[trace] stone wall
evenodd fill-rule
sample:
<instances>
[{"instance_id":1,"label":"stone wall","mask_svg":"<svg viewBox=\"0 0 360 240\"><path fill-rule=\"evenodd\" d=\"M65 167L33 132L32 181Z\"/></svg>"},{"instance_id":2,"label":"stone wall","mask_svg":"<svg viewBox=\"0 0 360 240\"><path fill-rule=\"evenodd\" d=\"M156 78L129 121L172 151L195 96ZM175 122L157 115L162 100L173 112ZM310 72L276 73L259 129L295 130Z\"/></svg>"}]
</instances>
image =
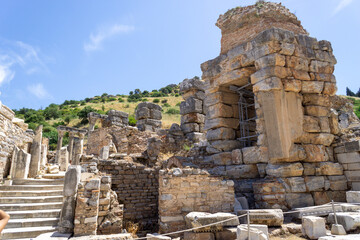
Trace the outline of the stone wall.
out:
<instances>
[{"instance_id":1,"label":"stone wall","mask_svg":"<svg viewBox=\"0 0 360 240\"><path fill-rule=\"evenodd\" d=\"M208 172L204 170L187 168L182 169L178 168L176 168L169 170L160 170L159 179L159 212L160 232L164 233L169 232L186 229L185 216L190 212L207 212L211 213L222 212L233 212L235 199L234 190L234 182L230 180L228 181L218 177L209 176Z\"/></svg>"},{"instance_id":2,"label":"stone wall","mask_svg":"<svg viewBox=\"0 0 360 240\"><path fill-rule=\"evenodd\" d=\"M342 164L346 178L347 178L349 187L351 187L351 190L356 191L360 191L360 140L356 140L358 141L351 141L341 144L333 150L335 151L337 160Z\"/></svg>"},{"instance_id":3,"label":"stone wall","mask_svg":"<svg viewBox=\"0 0 360 240\"><path fill-rule=\"evenodd\" d=\"M235 180L235 188L238 196L244 193L252 194L258 207L281 208L285 209L324 203L330 200L344 200L347 183L342 166L334 157L332 144L339 134L338 117L331 109L331 98L336 92L336 81L333 73L336 62L331 45L328 41L321 41L309 36L295 16L284 7L276 3L263 2L248 7L232 9L220 17L217 23L222 32L222 48L220 56L201 65L203 73L202 78L205 82L205 98L206 108L205 127L208 142L207 151L211 157L205 158L204 165L208 165L212 174L222 175ZM247 110L242 111L238 108L244 103L248 105Z\"/></svg>"},{"instance_id":4,"label":"stone wall","mask_svg":"<svg viewBox=\"0 0 360 240\"><path fill-rule=\"evenodd\" d=\"M74 236L84 235L105 234L114 234L122 232L123 214L123 205L119 205L116 194L111 189L111 177L96 175L92 173L82 173L82 180L79 184L77 193L74 226Z\"/></svg>"},{"instance_id":5,"label":"stone wall","mask_svg":"<svg viewBox=\"0 0 360 240\"><path fill-rule=\"evenodd\" d=\"M29 145L32 141L33 136L30 132L26 132L28 126L20 119L14 118L14 112L6 106L0 102L0 181L4 178L9 174L10 164L13 150L15 146L27 152L31 151L30 150Z\"/></svg>"},{"instance_id":6,"label":"stone wall","mask_svg":"<svg viewBox=\"0 0 360 240\"><path fill-rule=\"evenodd\" d=\"M158 219L158 168L149 168L144 165L119 159L112 159L107 161L103 160L98 160L98 168L100 172L111 175L112 180L111 189L117 193L119 203L124 205L124 222L130 222L139 223L142 230L151 230L156 228Z\"/></svg>"},{"instance_id":7,"label":"stone wall","mask_svg":"<svg viewBox=\"0 0 360 240\"><path fill-rule=\"evenodd\" d=\"M182 96L185 101L181 102L180 106L181 122L181 128L185 135L187 139L193 142L198 142L205 139L204 131L205 115L205 110L204 106L203 101L205 97L204 86L204 82L197 77L190 79L186 79L180 83L180 89Z\"/></svg>"}]
</instances>

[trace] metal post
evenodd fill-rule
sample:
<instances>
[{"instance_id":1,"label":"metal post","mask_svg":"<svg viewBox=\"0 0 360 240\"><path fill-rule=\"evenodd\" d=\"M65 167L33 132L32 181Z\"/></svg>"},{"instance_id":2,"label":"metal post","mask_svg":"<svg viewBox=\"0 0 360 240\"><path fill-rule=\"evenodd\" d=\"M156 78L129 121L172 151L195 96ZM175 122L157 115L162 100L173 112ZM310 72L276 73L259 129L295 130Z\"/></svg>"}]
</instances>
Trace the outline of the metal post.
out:
<instances>
[{"instance_id":1,"label":"metal post","mask_svg":"<svg viewBox=\"0 0 360 240\"><path fill-rule=\"evenodd\" d=\"M333 200L331 201L334 214L335 223L337 226L338 223L335 209L334 205L334 201Z\"/></svg>"},{"instance_id":2,"label":"metal post","mask_svg":"<svg viewBox=\"0 0 360 240\"><path fill-rule=\"evenodd\" d=\"M250 212L248 209L247 214L248 231L248 240L250 240Z\"/></svg>"}]
</instances>

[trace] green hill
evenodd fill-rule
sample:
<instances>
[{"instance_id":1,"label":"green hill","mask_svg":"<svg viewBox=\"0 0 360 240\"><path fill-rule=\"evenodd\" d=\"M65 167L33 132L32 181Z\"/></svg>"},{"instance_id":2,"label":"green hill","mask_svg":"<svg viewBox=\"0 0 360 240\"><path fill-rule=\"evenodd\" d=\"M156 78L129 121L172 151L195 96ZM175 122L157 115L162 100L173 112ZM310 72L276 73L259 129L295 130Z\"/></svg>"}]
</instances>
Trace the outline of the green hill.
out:
<instances>
[{"instance_id":1,"label":"green hill","mask_svg":"<svg viewBox=\"0 0 360 240\"><path fill-rule=\"evenodd\" d=\"M179 86L175 84L171 84L158 90L148 91L142 91L138 89L130 91L129 95L110 95L105 93L100 96L96 96L91 98L86 98L83 100L67 100L60 104L51 104L44 109L34 110L36 109L23 108L18 110L14 110L16 117L23 119L28 123L30 129L34 129L41 124L43 125L43 136L49 138L50 144L50 149L55 150L57 142L57 132L56 127L62 125L81 128L88 126L87 114L90 112L97 112L101 114L105 114L110 110L117 110L129 113L129 124L135 126L136 122L134 115L136 107L139 103L147 101L159 104L163 109L163 128L169 128L173 122L180 124L180 111L179 106L182 98L179 94ZM65 135L64 144L66 144L68 139Z\"/></svg>"}]
</instances>

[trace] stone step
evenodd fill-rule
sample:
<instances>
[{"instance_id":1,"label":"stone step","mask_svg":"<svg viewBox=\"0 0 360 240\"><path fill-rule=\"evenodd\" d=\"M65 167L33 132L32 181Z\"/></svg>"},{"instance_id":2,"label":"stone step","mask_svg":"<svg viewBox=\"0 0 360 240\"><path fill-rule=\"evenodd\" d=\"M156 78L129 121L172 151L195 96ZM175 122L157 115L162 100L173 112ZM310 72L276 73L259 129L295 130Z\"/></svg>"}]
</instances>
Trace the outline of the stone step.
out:
<instances>
[{"instance_id":1,"label":"stone step","mask_svg":"<svg viewBox=\"0 0 360 240\"><path fill-rule=\"evenodd\" d=\"M64 179L62 178L58 179L19 179L13 180L12 185L63 185L64 183Z\"/></svg>"},{"instance_id":2,"label":"stone step","mask_svg":"<svg viewBox=\"0 0 360 240\"><path fill-rule=\"evenodd\" d=\"M45 179L60 179L65 177L65 172L61 172L57 174L45 174L41 176Z\"/></svg>"},{"instance_id":3,"label":"stone step","mask_svg":"<svg viewBox=\"0 0 360 240\"><path fill-rule=\"evenodd\" d=\"M10 219L7 225L6 224L6 229L13 228L33 227L50 226L57 226L59 220L60 219L55 217L53 218L38 218L18 219Z\"/></svg>"},{"instance_id":4,"label":"stone step","mask_svg":"<svg viewBox=\"0 0 360 240\"><path fill-rule=\"evenodd\" d=\"M62 205L62 202L53 202L49 203L25 203L7 204L0 204L0 209L2 209L4 211L15 211L34 210L38 210L57 209L61 209Z\"/></svg>"},{"instance_id":5,"label":"stone step","mask_svg":"<svg viewBox=\"0 0 360 240\"><path fill-rule=\"evenodd\" d=\"M57 195L59 196L45 196L27 197L0 197L0 204L4 204L21 203L37 203L56 202L62 202L63 200L63 196L61 195Z\"/></svg>"},{"instance_id":6,"label":"stone step","mask_svg":"<svg viewBox=\"0 0 360 240\"><path fill-rule=\"evenodd\" d=\"M58 209L52 209L48 210L34 210L16 211L9 211L6 213L10 215L10 219L18 219L37 218L50 218L59 217L60 211L62 210Z\"/></svg>"},{"instance_id":7,"label":"stone step","mask_svg":"<svg viewBox=\"0 0 360 240\"><path fill-rule=\"evenodd\" d=\"M18 197L25 196L23 197L40 196L51 196L62 195L64 191L60 190L52 190L28 191L13 191L7 190L9 191L0 191L0 196L5 197Z\"/></svg>"},{"instance_id":8,"label":"stone step","mask_svg":"<svg viewBox=\"0 0 360 240\"><path fill-rule=\"evenodd\" d=\"M2 233L3 234L2 237L4 239L8 239L27 238L34 238L41 234L48 232L51 232L56 230L56 227L50 226L44 226L42 227L34 227L18 228L4 229Z\"/></svg>"},{"instance_id":9,"label":"stone step","mask_svg":"<svg viewBox=\"0 0 360 240\"><path fill-rule=\"evenodd\" d=\"M63 185L12 185L8 186L4 185L0 185L0 191L5 191L9 190L18 191L31 191L36 190L34 191L45 190L63 190Z\"/></svg>"}]
</instances>

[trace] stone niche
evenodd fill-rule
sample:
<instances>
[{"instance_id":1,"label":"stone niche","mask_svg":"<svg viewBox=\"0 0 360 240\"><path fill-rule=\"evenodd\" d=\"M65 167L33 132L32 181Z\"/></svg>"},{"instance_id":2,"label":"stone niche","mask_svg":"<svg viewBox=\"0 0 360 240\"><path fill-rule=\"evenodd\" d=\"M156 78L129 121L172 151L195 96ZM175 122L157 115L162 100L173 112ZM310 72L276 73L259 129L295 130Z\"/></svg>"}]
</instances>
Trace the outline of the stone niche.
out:
<instances>
[{"instance_id":1,"label":"stone niche","mask_svg":"<svg viewBox=\"0 0 360 240\"><path fill-rule=\"evenodd\" d=\"M220 56L201 64L202 79L205 83L205 123L206 137L208 142L207 151L215 165L217 173L224 174L231 179L227 169L231 169L232 175L265 183L256 185L264 187L268 184L281 183L284 202L282 208L298 207L291 203L293 198L305 200L298 205L312 205L327 201L334 195L341 199L347 184L335 184L334 182L344 182L343 168L333 157L332 143L338 131L338 118L331 114L331 104L330 97L336 94L336 81L333 73L336 62L330 43L310 37L297 18L280 4L265 2L249 6L232 9L220 16L216 24L221 29L222 35ZM273 205L261 203L267 197L261 197L263 190L257 189L256 200L259 206L273 207ZM247 178L234 172L234 169L253 169L251 177ZM329 196L320 197L322 191L333 191ZM265 179L274 178L274 181L264 182ZM239 188L235 183L235 190Z\"/></svg>"}]
</instances>

